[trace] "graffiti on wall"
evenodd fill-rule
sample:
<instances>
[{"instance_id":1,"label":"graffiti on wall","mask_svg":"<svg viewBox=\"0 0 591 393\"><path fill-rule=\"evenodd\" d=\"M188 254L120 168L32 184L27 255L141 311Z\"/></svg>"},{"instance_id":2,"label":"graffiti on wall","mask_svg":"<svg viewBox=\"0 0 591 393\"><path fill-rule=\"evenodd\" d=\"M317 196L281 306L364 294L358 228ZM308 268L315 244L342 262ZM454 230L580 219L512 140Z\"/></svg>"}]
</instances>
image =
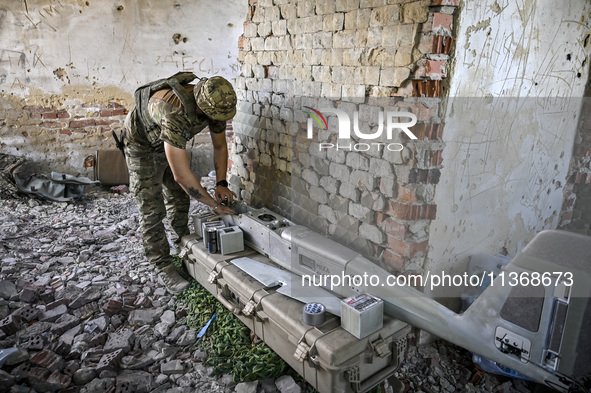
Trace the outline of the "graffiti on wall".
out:
<instances>
[{"instance_id":1,"label":"graffiti on wall","mask_svg":"<svg viewBox=\"0 0 591 393\"><path fill-rule=\"evenodd\" d=\"M219 66L213 58L209 57L204 57L194 56L175 52L171 55L156 56L155 66L163 67L172 66L179 70L191 72L211 74L216 74L229 71L234 72L238 72L240 69L240 64L236 62L227 66Z\"/></svg>"}]
</instances>

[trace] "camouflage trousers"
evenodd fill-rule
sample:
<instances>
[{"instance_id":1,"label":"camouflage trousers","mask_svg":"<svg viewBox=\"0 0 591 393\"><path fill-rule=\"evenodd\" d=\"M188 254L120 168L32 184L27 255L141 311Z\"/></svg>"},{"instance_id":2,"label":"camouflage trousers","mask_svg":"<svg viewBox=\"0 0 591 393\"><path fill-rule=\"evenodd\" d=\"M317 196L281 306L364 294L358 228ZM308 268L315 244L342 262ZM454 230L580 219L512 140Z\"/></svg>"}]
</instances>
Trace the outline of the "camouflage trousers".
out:
<instances>
[{"instance_id":1,"label":"camouflage trousers","mask_svg":"<svg viewBox=\"0 0 591 393\"><path fill-rule=\"evenodd\" d=\"M154 147L136 141L129 137L134 131L132 125L125 130L128 136L124 140L126 160L129 171L130 181L130 189L136 200L140 214L140 228L144 250L148 261L161 268L171 263L170 248L162 219L167 218L178 239L188 234L188 215L190 204L190 198L175 180L166 158L163 148Z\"/></svg>"}]
</instances>

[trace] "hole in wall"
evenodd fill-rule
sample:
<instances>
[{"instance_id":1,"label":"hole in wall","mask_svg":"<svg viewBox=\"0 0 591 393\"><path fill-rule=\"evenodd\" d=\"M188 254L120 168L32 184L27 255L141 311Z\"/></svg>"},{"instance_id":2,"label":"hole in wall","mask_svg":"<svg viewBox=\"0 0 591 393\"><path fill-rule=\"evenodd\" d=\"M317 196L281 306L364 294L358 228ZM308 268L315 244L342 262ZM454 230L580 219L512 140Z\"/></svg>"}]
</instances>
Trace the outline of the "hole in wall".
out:
<instances>
[{"instance_id":1,"label":"hole in wall","mask_svg":"<svg viewBox=\"0 0 591 393\"><path fill-rule=\"evenodd\" d=\"M567 61L571 61L572 59L572 54L568 53L570 54L567 54L566 59L567 57Z\"/></svg>"},{"instance_id":2,"label":"hole in wall","mask_svg":"<svg viewBox=\"0 0 591 393\"><path fill-rule=\"evenodd\" d=\"M591 36L591 34L587 34L584 40L584 47L586 48L589 43Z\"/></svg>"},{"instance_id":3,"label":"hole in wall","mask_svg":"<svg viewBox=\"0 0 591 393\"><path fill-rule=\"evenodd\" d=\"M119 5L117 8L117 11L123 11L125 7L123 5Z\"/></svg>"}]
</instances>

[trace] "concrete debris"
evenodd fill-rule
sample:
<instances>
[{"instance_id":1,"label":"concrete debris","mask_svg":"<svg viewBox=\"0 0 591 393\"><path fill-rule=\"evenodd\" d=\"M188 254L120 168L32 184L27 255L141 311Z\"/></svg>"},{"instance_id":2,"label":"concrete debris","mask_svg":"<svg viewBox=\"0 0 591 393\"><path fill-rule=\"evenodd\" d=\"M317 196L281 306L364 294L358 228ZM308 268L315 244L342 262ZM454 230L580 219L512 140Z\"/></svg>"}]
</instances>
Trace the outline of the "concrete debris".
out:
<instances>
[{"instance_id":1,"label":"concrete debris","mask_svg":"<svg viewBox=\"0 0 591 393\"><path fill-rule=\"evenodd\" d=\"M0 341L0 349L17 348L6 360L0 371L0 391L27 392L33 389L38 392L90 393L99 392L132 392L297 393L310 391L307 385L288 376L251 382L234 381L229 373L216 379L211 366L207 366L207 355L196 347L196 332L183 324L188 309L176 305L175 299L158 283L156 270L144 258L138 228L138 213L133 198L123 188L109 192L96 191L73 203L56 203L27 199L16 199L0 203ZM464 350L447 345L436 344L424 347L410 347L406 361L397 373L407 392L528 392L528 385L522 382L496 378L478 370ZM201 209L203 205L193 203L193 211Z\"/></svg>"}]
</instances>

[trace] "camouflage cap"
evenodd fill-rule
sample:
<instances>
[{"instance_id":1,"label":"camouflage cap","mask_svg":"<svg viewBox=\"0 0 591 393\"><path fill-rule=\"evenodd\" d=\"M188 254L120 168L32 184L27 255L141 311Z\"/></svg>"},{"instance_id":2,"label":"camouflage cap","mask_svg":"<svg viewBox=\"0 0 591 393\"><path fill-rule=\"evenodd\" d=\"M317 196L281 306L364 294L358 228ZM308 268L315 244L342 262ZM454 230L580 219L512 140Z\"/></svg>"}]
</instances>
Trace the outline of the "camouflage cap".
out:
<instances>
[{"instance_id":1,"label":"camouflage cap","mask_svg":"<svg viewBox=\"0 0 591 393\"><path fill-rule=\"evenodd\" d=\"M215 76L206 80L199 88L195 89L195 97L197 105L210 119L225 121L233 118L236 112L237 96L230 82L220 76Z\"/></svg>"}]
</instances>

